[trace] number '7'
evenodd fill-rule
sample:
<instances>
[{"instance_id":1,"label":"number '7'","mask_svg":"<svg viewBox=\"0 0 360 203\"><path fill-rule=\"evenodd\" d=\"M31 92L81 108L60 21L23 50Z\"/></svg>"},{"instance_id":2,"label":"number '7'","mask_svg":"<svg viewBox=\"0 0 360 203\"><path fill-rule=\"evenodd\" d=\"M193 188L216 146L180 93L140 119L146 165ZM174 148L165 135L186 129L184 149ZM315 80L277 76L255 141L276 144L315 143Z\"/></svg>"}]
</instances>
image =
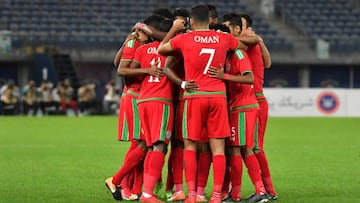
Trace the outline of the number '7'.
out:
<instances>
[{"instance_id":1,"label":"number '7'","mask_svg":"<svg viewBox=\"0 0 360 203\"><path fill-rule=\"evenodd\" d=\"M202 48L199 54L199 56L203 54L210 54L210 56L205 68L203 72L203 74L207 74L207 72L210 67L212 61L214 57L215 51L215 49L203 48Z\"/></svg>"}]
</instances>

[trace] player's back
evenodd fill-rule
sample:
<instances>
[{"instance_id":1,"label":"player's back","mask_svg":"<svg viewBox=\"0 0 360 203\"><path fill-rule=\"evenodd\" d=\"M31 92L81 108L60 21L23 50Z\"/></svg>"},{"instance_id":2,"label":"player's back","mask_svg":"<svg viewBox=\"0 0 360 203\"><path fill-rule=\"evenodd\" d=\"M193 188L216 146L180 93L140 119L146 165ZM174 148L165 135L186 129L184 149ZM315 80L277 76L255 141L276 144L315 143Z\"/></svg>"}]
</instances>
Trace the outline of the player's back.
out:
<instances>
[{"instance_id":1,"label":"player's back","mask_svg":"<svg viewBox=\"0 0 360 203\"><path fill-rule=\"evenodd\" d=\"M254 83L255 93L261 93L263 92L264 74L264 65L261 50L260 45L254 45L256 46L249 47L247 51L247 53L249 56L252 66L254 77Z\"/></svg>"},{"instance_id":2,"label":"player's back","mask_svg":"<svg viewBox=\"0 0 360 203\"><path fill-rule=\"evenodd\" d=\"M171 102L173 93L173 84L169 81L167 77L155 77L150 75L146 75L143 79L141 84L141 88L139 96L139 102L149 101L152 100L157 100L167 102ZM158 63L158 68L163 68L165 63L166 57L162 55L159 55L157 50L159 45L159 41L156 41L142 46L137 49L134 59L135 62L139 63L141 68L147 68Z\"/></svg>"},{"instance_id":3,"label":"player's back","mask_svg":"<svg viewBox=\"0 0 360 203\"><path fill-rule=\"evenodd\" d=\"M198 30L183 34L178 36L171 40L171 44L173 48L182 52L184 58L185 78L187 80L194 80L199 86L198 92L189 93L185 93L185 97L208 96L212 97L217 96L225 97L226 88L223 81L215 78L211 78L207 72L210 66L218 68L225 63L226 54L228 50L234 50L238 45L238 41L232 36L228 34L211 30Z\"/></svg>"}]
</instances>

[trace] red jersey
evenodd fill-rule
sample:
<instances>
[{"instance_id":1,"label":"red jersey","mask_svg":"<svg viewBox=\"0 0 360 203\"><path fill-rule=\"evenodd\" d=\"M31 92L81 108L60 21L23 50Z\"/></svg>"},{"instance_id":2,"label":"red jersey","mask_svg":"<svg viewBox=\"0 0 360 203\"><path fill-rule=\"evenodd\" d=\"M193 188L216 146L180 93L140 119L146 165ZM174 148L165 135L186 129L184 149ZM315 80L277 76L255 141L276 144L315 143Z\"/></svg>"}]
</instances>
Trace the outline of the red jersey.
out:
<instances>
[{"instance_id":1,"label":"red jersey","mask_svg":"<svg viewBox=\"0 0 360 203\"><path fill-rule=\"evenodd\" d=\"M129 40L126 45L123 49L123 53L121 57L121 61L127 61L132 62L135 54L136 49L141 46L141 43L139 41L135 40ZM137 98L140 91L141 83L141 82L138 78L134 78L134 80L127 88L127 92L128 96Z\"/></svg>"},{"instance_id":2,"label":"red jersey","mask_svg":"<svg viewBox=\"0 0 360 203\"><path fill-rule=\"evenodd\" d=\"M247 111L257 109L259 108L256 97L255 98L254 88L252 84L245 84L234 82L229 81L230 106L230 111ZM249 57L246 53L247 52L237 49L231 56L228 60L228 66L229 68L228 73L232 75L243 75L252 71L251 63Z\"/></svg>"},{"instance_id":3,"label":"red jersey","mask_svg":"<svg viewBox=\"0 0 360 203\"><path fill-rule=\"evenodd\" d=\"M154 101L159 101L167 103L171 103L173 94L173 85L171 81L165 76L160 78L151 76L147 74L143 79L141 84L141 88L138 99L138 102ZM159 67L163 68L166 60L166 57L162 55L159 55L157 50L160 42L156 41L142 46L137 49L134 58L133 62L140 64L140 68L147 68L159 61Z\"/></svg>"},{"instance_id":4,"label":"red jersey","mask_svg":"<svg viewBox=\"0 0 360 203\"><path fill-rule=\"evenodd\" d=\"M264 65L261 50L260 45L254 45L256 46L248 47L247 52L249 56L251 63L253 71L254 77L254 85L255 93L258 99L260 98L264 98L263 90L264 76Z\"/></svg>"},{"instance_id":5,"label":"red jersey","mask_svg":"<svg viewBox=\"0 0 360 203\"><path fill-rule=\"evenodd\" d=\"M185 80L192 80L199 85L199 89L195 92L184 92L184 98L199 97L226 97L226 89L225 84L223 81L216 78L211 78L207 72L210 66L220 68L220 64L224 65L227 51L234 50L238 47L238 40L230 34L219 32L212 30L198 30L190 32L184 34L180 34L169 41L172 49L179 51L183 54L185 75Z\"/></svg>"}]
</instances>

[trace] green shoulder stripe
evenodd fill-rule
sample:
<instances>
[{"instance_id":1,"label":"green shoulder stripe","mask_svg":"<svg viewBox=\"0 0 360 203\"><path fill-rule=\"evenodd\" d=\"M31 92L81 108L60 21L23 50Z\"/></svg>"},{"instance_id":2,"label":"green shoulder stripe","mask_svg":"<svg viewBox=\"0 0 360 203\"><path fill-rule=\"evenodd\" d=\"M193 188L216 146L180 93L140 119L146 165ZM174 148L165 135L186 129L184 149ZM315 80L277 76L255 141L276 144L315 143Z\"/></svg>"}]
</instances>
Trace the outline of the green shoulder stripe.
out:
<instances>
[{"instance_id":1,"label":"green shoulder stripe","mask_svg":"<svg viewBox=\"0 0 360 203\"><path fill-rule=\"evenodd\" d=\"M245 58L245 57L241 50L237 49L236 49L234 54L235 54L238 59L240 60L244 58Z\"/></svg>"},{"instance_id":2,"label":"green shoulder stripe","mask_svg":"<svg viewBox=\"0 0 360 203\"><path fill-rule=\"evenodd\" d=\"M126 46L130 48L134 48L135 42L135 40L131 40L129 41L128 41Z\"/></svg>"}]
</instances>

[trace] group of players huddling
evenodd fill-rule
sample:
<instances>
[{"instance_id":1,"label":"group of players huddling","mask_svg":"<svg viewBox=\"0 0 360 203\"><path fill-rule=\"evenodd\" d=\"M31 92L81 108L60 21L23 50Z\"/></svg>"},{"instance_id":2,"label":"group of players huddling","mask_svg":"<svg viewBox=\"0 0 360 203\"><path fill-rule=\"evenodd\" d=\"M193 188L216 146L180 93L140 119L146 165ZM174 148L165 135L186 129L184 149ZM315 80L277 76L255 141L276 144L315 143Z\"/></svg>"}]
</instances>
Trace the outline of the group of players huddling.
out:
<instances>
[{"instance_id":1,"label":"group of players huddling","mask_svg":"<svg viewBox=\"0 0 360 203\"><path fill-rule=\"evenodd\" d=\"M207 202L204 191L207 183L211 162L213 166L213 187L209 202L264 202L277 199L263 147L264 137L268 114L268 104L262 90L264 69L270 67L271 63L270 55L261 37L252 32L252 20L248 15L239 13L230 13L223 16L223 22L219 24L216 9L213 5L195 5L189 11L180 8L172 12L166 9L158 9L142 23L135 24L115 58L114 63L118 69L118 75L125 77L125 85L120 104L118 127L118 139L132 142L124 159L123 165L115 175L105 180L105 184L116 200L134 200L142 202L162 202L156 191L162 184L162 173L169 142L171 147L168 163L168 174L166 184L166 201ZM244 162L255 189L254 194L245 199L241 193L242 162ZM183 170L187 186L187 192L183 188Z\"/></svg>"}]
</instances>

